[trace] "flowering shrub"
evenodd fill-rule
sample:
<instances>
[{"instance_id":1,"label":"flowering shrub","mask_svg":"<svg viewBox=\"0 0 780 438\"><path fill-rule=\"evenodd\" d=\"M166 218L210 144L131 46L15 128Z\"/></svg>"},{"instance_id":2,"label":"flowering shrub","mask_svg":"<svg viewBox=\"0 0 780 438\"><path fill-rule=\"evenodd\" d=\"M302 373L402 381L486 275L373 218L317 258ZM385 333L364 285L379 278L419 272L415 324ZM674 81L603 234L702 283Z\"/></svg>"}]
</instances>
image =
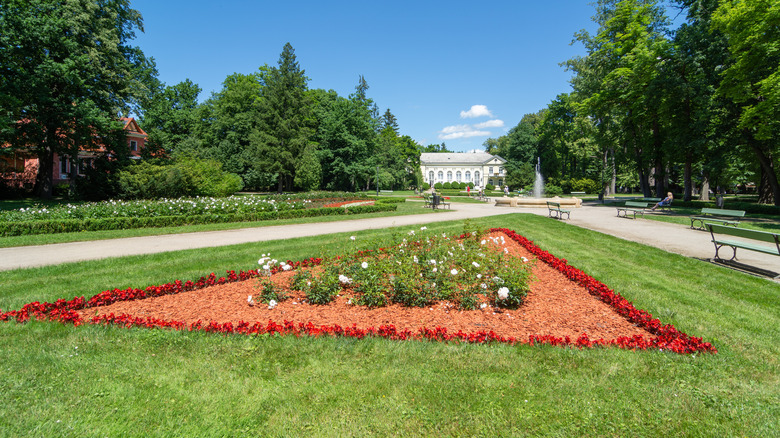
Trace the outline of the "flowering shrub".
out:
<instances>
[{"instance_id":1,"label":"flowering shrub","mask_svg":"<svg viewBox=\"0 0 780 438\"><path fill-rule=\"evenodd\" d=\"M354 206L367 205L374 205L375 201L371 200L349 200L347 201L335 202L329 203L324 205L325 208L329 208L342 207L346 208Z\"/></svg>"},{"instance_id":2,"label":"flowering shrub","mask_svg":"<svg viewBox=\"0 0 780 438\"><path fill-rule=\"evenodd\" d=\"M355 304L378 308L389 303L420 307L444 300L454 302L462 309L474 309L483 296L497 307L515 308L521 305L527 294L531 263L518 263L514 257L506 257L504 252L486 248L488 244L501 246L506 242L504 238L481 239L479 233L466 233L454 239L425 232L424 226L417 237L414 231L408 233L418 240L403 239L399 244L376 251L358 251L348 257L339 257L328 261L328 266L334 266L348 281L341 281L343 288L350 287L356 295ZM314 288L318 287L320 278L315 275L311 281Z\"/></svg>"},{"instance_id":3,"label":"flowering shrub","mask_svg":"<svg viewBox=\"0 0 780 438\"><path fill-rule=\"evenodd\" d=\"M709 343L681 332L671 325L663 325L646 311L637 309L627 300L600 282L536 246L533 242L511 230L495 228L491 232L501 232L524 247L538 259L559 271L588 290L593 295L609 305L618 313L637 326L643 328L655 336L649 339L639 335L618 338L611 340L591 339L584 333L577 338L533 335L524 340L498 335L492 331L462 332L450 333L445 327L421 328L415 332L407 330L398 331L393 325L363 328L328 325L315 326L311 323L285 321L281 324L271 321L266 323L241 321L237 324L212 322L205 324L201 321L188 325L180 321L167 321L149 317L143 318L125 314L118 315L112 314L97 316L84 321L76 311L86 308L102 306L118 301L133 300L178 293L230 282L242 281L264 275L263 271L227 271L227 276L218 278L213 273L196 281L177 281L144 289L108 290L87 299L77 297L69 301L60 299L53 303L32 302L18 310L0 313L0 321L15 321L22 323L31 319L59 321L77 326L85 323L98 324L113 324L126 327L165 328L180 330L197 330L216 333L249 335L270 334L321 336L325 335L360 338L371 336L397 340L424 339L428 340L478 343L499 342L511 344L522 343L533 345L542 344L580 348L612 345L626 349L660 349L682 354L701 352L717 353L716 349ZM285 262L293 269L316 266L322 263L322 259L309 259L299 262ZM495 289L495 299L504 300L511 298L511 286L503 285ZM477 295L465 291L476 288L474 284L467 288L461 288L454 296L465 295L472 298ZM464 275L470 267L447 267L451 276L453 268L458 272L453 276ZM272 275L283 270L280 264L268 268ZM476 286L480 289L495 287L482 283ZM461 298L461 306L475 305ZM408 245L397 250L405 252L415 245ZM480 266L471 265L475 270L484 266L477 261ZM437 258L431 258L436 264L440 265ZM396 284L396 276L390 282Z\"/></svg>"},{"instance_id":4,"label":"flowering shrub","mask_svg":"<svg viewBox=\"0 0 780 438\"><path fill-rule=\"evenodd\" d=\"M118 200L64 205L55 207L32 207L0 212L0 221L17 222L41 220L70 219L96 219L122 217L142 218L149 217L174 216L190 216L208 214L236 214L253 213L267 211L279 211L303 209L311 200L295 200L281 201L261 196L231 196L223 198L202 197L169 199L129 201Z\"/></svg>"},{"instance_id":5,"label":"flowering shrub","mask_svg":"<svg viewBox=\"0 0 780 438\"><path fill-rule=\"evenodd\" d=\"M230 214L214 213L191 215L136 217L124 217L120 216L103 218L71 219L33 220L7 222L0 219L0 236L7 236L41 234L86 231L95 231L189 225L216 223L242 222L311 217L334 215L346 215L370 213L395 210L398 206L383 204L370 206L354 206L347 209L325 208L294 208Z\"/></svg>"}]
</instances>

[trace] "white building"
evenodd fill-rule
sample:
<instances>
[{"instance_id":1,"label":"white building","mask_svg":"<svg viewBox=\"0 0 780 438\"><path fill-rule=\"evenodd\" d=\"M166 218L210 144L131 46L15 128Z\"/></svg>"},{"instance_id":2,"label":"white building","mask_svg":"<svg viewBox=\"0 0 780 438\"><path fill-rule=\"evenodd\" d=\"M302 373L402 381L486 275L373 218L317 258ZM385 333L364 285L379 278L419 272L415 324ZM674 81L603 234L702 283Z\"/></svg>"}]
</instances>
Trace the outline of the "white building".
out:
<instances>
[{"instance_id":1,"label":"white building","mask_svg":"<svg viewBox=\"0 0 780 438\"><path fill-rule=\"evenodd\" d=\"M421 169L424 180L432 186L436 183L455 182L473 183L482 187L491 184L498 186L503 186L505 181L506 173L504 166L506 162L503 158L486 153L421 153Z\"/></svg>"}]
</instances>

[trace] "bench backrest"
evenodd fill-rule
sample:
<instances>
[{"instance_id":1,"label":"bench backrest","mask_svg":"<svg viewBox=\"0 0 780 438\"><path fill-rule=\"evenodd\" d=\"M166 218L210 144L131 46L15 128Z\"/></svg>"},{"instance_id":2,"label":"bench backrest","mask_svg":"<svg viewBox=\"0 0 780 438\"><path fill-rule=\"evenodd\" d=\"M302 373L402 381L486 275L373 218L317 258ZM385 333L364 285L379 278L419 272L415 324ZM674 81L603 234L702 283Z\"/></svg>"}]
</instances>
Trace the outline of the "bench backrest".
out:
<instances>
[{"instance_id":1,"label":"bench backrest","mask_svg":"<svg viewBox=\"0 0 780 438\"><path fill-rule=\"evenodd\" d=\"M648 204L646 202L642 202L626 201L625 206L625 207L640 208L647 208Z\"/></svg>"},{"instance_id":2,"label":"bench backrest","mask_svg":"<svg viewBox=\"0 0 780 438\"><path fill-rule=\"evenodd\" d=\"M548 208L552 207L556 208L560 208L560 203L554 202L552 202L548 201L547 204Z\"/></svg>"},{"instance_id":3,"label":"bench backrest","mask_svg":"<svg viewBox=\"0 0 780 438\"><path fill-rule=\"evenodd\" d=\"M706 223L704 224L714 237L714 234L725 234L755 240L774 243L778 243L778 234L762 231L739 228L716 224Z\"/></svg>"},{"instance_id":4,"label":"bench backrest","mask_svg":"<svg viewBox=\"0 0 780 438\"><path fill-rule=\"evenodd\" d=\"M642 201L651 202L659 202L663 199L659 198L642 198Z\"/></svg>"},{"instance_id":5,"label":"bench backrest","mask_svg":"<svg viewBox=\"0 0 780 438\"><path fill-rule=\"evenodd\" d=\"M745 217L745 211L735 210L718 209L708 208L703 208L701 212L702 215L729 216L727 217Z\"/></svg>"}]
</instances>

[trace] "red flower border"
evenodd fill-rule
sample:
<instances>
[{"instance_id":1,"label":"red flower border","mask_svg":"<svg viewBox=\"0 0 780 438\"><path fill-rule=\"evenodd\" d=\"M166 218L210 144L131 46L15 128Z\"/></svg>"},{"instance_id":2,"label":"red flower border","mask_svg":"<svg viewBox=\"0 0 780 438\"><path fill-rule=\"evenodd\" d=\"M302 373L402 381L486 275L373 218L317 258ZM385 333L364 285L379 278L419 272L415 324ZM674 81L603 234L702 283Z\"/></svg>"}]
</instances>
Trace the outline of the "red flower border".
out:
<instances>
[{"instance_id":1,"label":"red flower border","mask_svg":"<svg viewBox=\"0 0 780 438\"><path fill-rule=\"evenodd\" d=\"M199 321L188 326L182 321L167 321L149 317L141 318L126 314L97 316L88 321L83 320L76 311L86 308L108 305L115 302L141 299L200 289L214 285L246 280L258 276L258 270L236 271L227 271L227 276L218 278L212 273L195 281L176 281L144 289L106 290L86 300L81 296L68 301L60 299L53 303L32 302L15 311L0 312L0 321L15 320L21 324L31 318L69 323L78 326L87 322L91 324L112 324L127 327L168 328L182 330L251 335L267 334L321 336L339 336L359 338L371 336L397 340L425 339L439 341L456 341L474 343L497 342L512 344L523 343L523 340L498 335L492 331L464 332L449 333L446 327L422 328L415 332L407 330L398 331L393 325L385 325L375 328L342 327L338 325L328 325L316 326L311 323L296 323L284 320L282 325L270 320L267 324L257 322L251 323L242 321L237 324ZM525 343L532 345L543 345L589 347L614 345L624 349L641 350L653 349L666 350L682 354L701 352L718 353L711 344L681 332L671 325L663 325L649 313L635 308L631 302L582 271L569 265L565 259L560 259L536 246L533 242L511 230L503 228L492 228L490 232L501 232L524 247L538 258L588 290L593 295L609 305L619 314L631 322L653 334L654 338L648 339L640 335L609 340L600 339L592 340L584 333L577 338L531 335ZM322 259L312 258L297 262L287 261L293 268L315 266L321 263ZM281 270L277 265L272 272Z\"/></svg>"},{"instance_id":2,"label":"red flower border","mask_svg":"<svg viewBox=\"0 0 780 438\"><path fill-rule=\"evenodd\" d=\"M351 200L347 201L329 203L324 205L323 208L328 208L345 207L353 204L366 205L374 205L375 201L373 200Z\"/></svg>"}]
</instances>

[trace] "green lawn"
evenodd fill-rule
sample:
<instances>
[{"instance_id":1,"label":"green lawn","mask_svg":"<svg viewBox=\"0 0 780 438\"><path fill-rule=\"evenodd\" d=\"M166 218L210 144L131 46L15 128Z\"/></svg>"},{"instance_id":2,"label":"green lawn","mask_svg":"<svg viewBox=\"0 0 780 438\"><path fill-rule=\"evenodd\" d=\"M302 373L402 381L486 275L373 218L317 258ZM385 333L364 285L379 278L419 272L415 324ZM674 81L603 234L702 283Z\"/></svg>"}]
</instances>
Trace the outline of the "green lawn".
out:
<instances>
[{"instance_id":1,"label":"green lawn","mask_svg":"<svg viewBox=\"0 0 780 438\"><path fill-rule=\"evenodd\" d=\"M701 208L683 207L672 207L672 212L657 210L654 212L647 212L642 218L659 221L678 224L690 227L691 222L690 217L695 216L701 216ZM748 213L746 216L740 219L739 227L744 228L770 232L780 233L780 218L774 215ZM602 208L615 208L616 205L605 204Z\"/></svg>"},{"instance_id":2,"label":"green lawn","mask_svg":"<svg viewBox=\"0 0 780 438\"><path fill-rule=\"evenodd\" d=\"M280 337L272 336L248 337L110 327L71 327L56 323L0 323L0 436L367 436L777 436L780 432L780 286L776 283L541 217L516 213L470 221L469 226L511 228L613 288L640 308L685 332L713 343L720 353L686 356L656 351L627 351L613 348L583 350L552 347L441 344L433 342ZM0 273L0 308L8 310L30 301L89 296L107 288L150 285L232 269L254 268L261 252L295 260L317 255L341 253L351 245L347 234L342 234L79 263ZM358 244L373 247L407 232L410 228L357 232ZM461 221L428 224L435 232L458 232L465 228Z\"/></svg>"},{"instance_id":3,"label":"green lawn","mask_svg":"<svg viewBox=\"0 0 780 438\"><path fill-rule=\"evenodd\" d=\"M128 229L122 230L90 231L70 233L0 237L0 248L8 247L38 245L72 242L156 235L225 230L282 225L308 223L317 223L366 218L400 216L405 215L431 213L432 209L424 209L422 202L398 202L396 211L350 215L347 219L343 216L326 216L268 221L207 224L173 227ZM445 210L436 210L440 212Z\"/></svg>"}]
</instances>

